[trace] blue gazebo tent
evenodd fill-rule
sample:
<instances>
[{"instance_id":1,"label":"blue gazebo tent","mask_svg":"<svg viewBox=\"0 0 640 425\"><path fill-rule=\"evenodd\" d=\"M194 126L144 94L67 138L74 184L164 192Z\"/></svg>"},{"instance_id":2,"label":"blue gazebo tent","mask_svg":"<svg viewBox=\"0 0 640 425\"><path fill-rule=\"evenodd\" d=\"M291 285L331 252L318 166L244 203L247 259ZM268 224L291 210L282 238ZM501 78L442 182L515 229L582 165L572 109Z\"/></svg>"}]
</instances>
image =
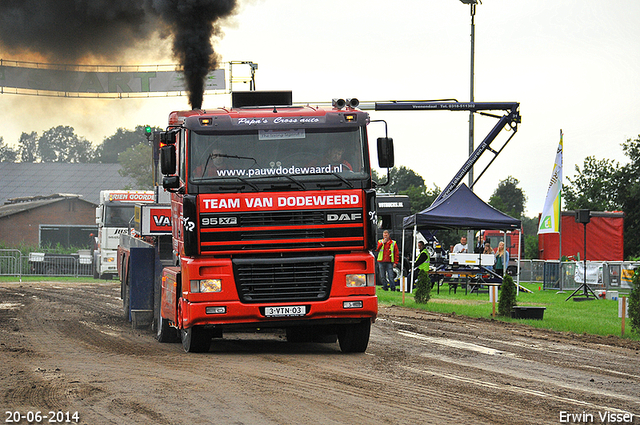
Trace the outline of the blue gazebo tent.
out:
<instances>
[{"instance_id":1,"label":"blue gazebo tent","mask_svg":"<svg viewBox=\"0 0 640 425\"><path fill-rule=\"evenodd\" d=\"M521 228L521 220L511 217L487 204L471 191L467 185L462 183L446 197L436 202L424 210L403 219L403 229L413 229L413 251L415 257L417 231L425 231L446 229L499 230L507 231ZM416 258L411 258L413 263Z\"/></svg>"}]
</instances>

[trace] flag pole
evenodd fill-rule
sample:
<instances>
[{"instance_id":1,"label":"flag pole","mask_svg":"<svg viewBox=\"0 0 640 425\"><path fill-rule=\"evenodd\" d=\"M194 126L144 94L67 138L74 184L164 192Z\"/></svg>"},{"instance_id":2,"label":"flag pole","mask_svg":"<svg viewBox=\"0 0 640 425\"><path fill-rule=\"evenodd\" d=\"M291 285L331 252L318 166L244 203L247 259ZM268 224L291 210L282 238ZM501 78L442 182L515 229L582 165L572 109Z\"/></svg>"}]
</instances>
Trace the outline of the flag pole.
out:
<instances>
[{"instance_id":1,"label":"flag pole","mask_svg":"<svg viewBox=\"0 0 640 425\"><path fill-rule=\"evenodd\" d=\"M558 276L560 291L564 290L563 289L562 272L562 181L560 181L559 200L558 214L559 214L558 224L559 246L559 276ZM563 141L563 132L560 128L560 144L562 145L562 149L564 152ZM563 154L561 160L561 170L563 167Z\"/></svg>"},{"instance_id":2,"label":"flag pole","mask_svg":"<svg viewBox=\"0 0 640 425\"><path fill-rule=\"evenodd\" d=\"M560 128L560 139L556 154L550 182L548 189L540 222L539 222L537 234L558 233L559 241L558 245L559 253L559 265L561 265L562 255L562 246L560 228L562 218L561 195L562 190L563 146L563 132ZM551 253L548 258L554 258Z\"/></svg>"}]
</instances>

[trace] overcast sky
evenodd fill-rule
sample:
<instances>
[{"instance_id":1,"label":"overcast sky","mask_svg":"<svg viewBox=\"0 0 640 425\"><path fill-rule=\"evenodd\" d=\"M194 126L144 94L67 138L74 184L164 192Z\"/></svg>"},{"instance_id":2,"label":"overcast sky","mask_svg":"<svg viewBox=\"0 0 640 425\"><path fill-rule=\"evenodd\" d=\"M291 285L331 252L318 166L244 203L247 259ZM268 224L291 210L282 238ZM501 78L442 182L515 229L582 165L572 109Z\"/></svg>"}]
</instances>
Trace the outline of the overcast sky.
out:
<instances>
[{"instance_id":1,"label":"overcast sky","mask_svg":"<svg viewBox=\"0 0 640 425\"><path fill-rule=\"evenodd\" d=\"M620 143L640 135L640 1L632 0L597 1L593 0L540 0L533 2L506 0L485 0L477 6L475 50L475 100L479 102L500 101L519 101L522 120L518 132L473 189L486 202L501 180L514 176L527 196L526 216L536 216L542 210L561 129L564 133L564 175L571 176L587 155L626 162ZM223 61L252 61L260 65L255 77L258 90L293 90L294 102L321 102L337 97L358 97L361 101L455 99L469 101L470 9L458 0L340 1L256 0L242 3L239 12L223 26L224 34L215 47ZM6 94L0 95L0 113L3 117L0 138L15 147L21 132L42 132L58 124L74 126L76 133L97 144L121 127L131 129L144 123L164 128L170 110L188 109L186 98L101 100L46 98ZM371 112L372 119L385 119L396 146L396 166L404 165L424 177L427 186L444 188L468 157L468 112L423 111L419 112ZM162 46L138 54L128 56L127 63L174 63L170 51ZM480 142L497 121L493 118L476 117L476 143ZM205 95L204 109L230 104L228 95ZM371 141L382 134L382 125L370 125ZM503 132L493 144L499 148L509 135ZM476 168L476 176L491 155L487 152ZM2 59L20 59L0 52Z\"/></svg>"}]
</instances>

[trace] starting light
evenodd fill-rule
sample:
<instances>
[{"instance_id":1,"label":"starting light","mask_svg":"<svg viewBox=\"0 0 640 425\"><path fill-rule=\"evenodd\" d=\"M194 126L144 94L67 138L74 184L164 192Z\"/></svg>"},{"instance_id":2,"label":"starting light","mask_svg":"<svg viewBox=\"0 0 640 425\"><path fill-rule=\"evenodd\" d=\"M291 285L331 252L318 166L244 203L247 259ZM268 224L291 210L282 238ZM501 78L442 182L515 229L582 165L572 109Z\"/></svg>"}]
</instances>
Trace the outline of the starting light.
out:
<instances>
[{"instance_id":1,"label":"starting light","mask_svg":"<svg viewBox=\"0 0 640 425\"><path fill-rule=\"evenodd\" d=\"M146 135L149 136L152 134L152 130L151 126L147 125L145 125L144 130Z\"/></svg>"}]
</instances>

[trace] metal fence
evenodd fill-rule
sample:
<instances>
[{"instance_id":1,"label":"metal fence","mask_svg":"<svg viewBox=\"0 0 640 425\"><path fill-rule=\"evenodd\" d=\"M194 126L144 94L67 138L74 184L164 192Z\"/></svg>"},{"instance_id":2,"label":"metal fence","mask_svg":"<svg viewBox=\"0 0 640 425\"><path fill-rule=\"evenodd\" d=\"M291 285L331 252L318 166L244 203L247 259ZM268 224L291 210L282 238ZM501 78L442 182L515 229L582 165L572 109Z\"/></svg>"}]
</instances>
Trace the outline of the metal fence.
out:
<instances>
[{"instance_id":1,"label":"metal fence","mask_svg":"<svg viewBox=\"0 0 640 425\"><path fill-rule=\"evenodd\" d=\"M0 249L0 275L14 275L18 276L22 274L21 257L21 251L14 249Z\"/></svg>"},{"instance_id":2,"label":"metal fence","mask_svg":"<svg viewBox=\"0 0 640 425\"><path fill-rule=\"evenodd\" d=\"M520 260L520 280L524 282L544 282L544 267L545 261L541 260Z\"/></svg>"},{"instance_id":3,"label":"metal fence","mask_svg":"<svg viewBox=\"0 0 640 425\"><path fill-rule=\"evenodd\" d=\"M582 262L567 262L536 260L520 260L520 282L528 282L543 283L544 289L549 289L569 291L579 288L584 281L583 275L584 267ZM631 280L635 269L640 267L640 262L599 262L587 261L587 284L594 290L604 290L629 289Z\"/></svg>"},{"instance_id":4,"label":"metal fence","mask_svg":"<svg viewBox=\"0 0 640 425\"><path fill-rule=\"evenodd\" d=\"M73 254L61 254L46 252L32 252L24 255L20 250L13 249L0 249L0 275L7 276L24 276L28 275L41 276L68 276L72 277L87 276L93 276L93 271L92 256L90 250L83 250Z\"/></svg>"},{"instance_id":5,"label":"metal fence","mask_svg":"<svg viewBox=\"0 0 640 425\"><path fill-rule=\"evenodd\" d=\"M72 254L59 254L47 252L33 252L25 254L16 249L0 249L0 276L21 276L25 275L44 276L67 276L72 277L93 276L93 268L91 250L82 250ZM523 282L542 283L544 289L563 290L571 291L577 289L582 283L581 274L583 270L582 263L576 262L565 262L537 260L520 260L520 273L519 280ZM640 262L593 262L587 261L587 268L590 274L587 280L588 286L595 290L600 289L606 290L625 289L630 289L630 282L635 268L640 268Z\"/></svg>"}]
</instances>

